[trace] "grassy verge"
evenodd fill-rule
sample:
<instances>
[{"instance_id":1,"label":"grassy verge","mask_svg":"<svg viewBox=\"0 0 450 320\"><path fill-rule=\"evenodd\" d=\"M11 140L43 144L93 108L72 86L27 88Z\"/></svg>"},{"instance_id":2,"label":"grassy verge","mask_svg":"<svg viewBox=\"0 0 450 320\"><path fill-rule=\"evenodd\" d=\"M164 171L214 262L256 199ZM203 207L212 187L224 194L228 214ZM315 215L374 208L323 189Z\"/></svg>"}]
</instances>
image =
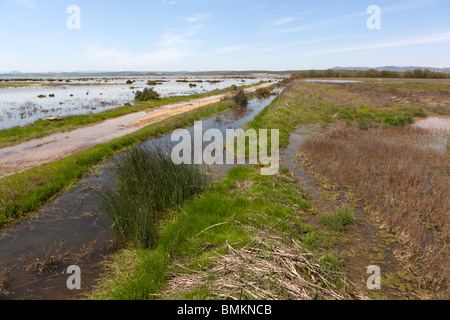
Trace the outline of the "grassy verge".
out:
<instances>
[{"instance_id":1,"label":"grassy verge","mask_svg":"<svg viewBox=\"0 0 450 320\"><path fill-rule=\"evenodd\" d=\"M153 124L134 133L104 144L98 145L90 149L70 157L32 169L22 173L6 177L0 180L0 227L12 222L29 213L34 211L52 197L63 191L79 181L92 167L109 158L115 154L134 144L138 143L179 128L191 125L196 121L225 111L236 106L230 101L224 101L212 105L203 107L187 113L167 119L159 123Z\"/></svg>"},{"instance_id":2,"label":"grassy verge","mask_svg":"<svg viewBox=\"0 0 450 320\"><path fill-rule=\"evenodd\" d=\"M135 249L120 251L109 264L108 271L91 298L100 299L140 300L153 299L340 299L347 297L345 279L340 272L341 262L339 255L327 251L333 241L331 235L307 224L305 216L313 212L307 196L296 180L285 175L273 176L261 176L255 168L239 167L231 170L225 179L193 200L187 202L178 210L172 211L160 227L160 234L157 246L150 250Z\"/></svg>"},{"instance_id":3,"label":"grassy verge","mask_svg":"<svg viewBox=\"0 0 450 320\"><path fill-rule=\"evenodd\" d=\"M63 117L61 121L49 121L39 120L25 127L16 127L9 129L0 131L0 148L4 147L35 138L41 138L53 133L70 131L82 126L89 125L112 118L118 117L132 113L165 105L213 96L233 91L229 88L221 90L215 90L205 94L201 94L186 96L170 97L157 100L153 100L145 102L138 102L134 105L129 107L121 107L105 111L100 113L88 115L78 115ZM258 85L238 87L244 89L256 86Z\"/></svg>"}]
</instances>

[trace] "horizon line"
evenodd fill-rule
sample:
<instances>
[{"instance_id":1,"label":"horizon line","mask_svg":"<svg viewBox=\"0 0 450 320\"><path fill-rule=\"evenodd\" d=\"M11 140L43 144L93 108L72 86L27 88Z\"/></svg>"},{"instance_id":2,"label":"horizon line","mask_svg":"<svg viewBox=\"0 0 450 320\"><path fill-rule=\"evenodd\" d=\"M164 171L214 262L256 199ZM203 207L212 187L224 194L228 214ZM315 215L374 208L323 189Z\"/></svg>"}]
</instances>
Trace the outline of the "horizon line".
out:
<instances>
[{"instance_id":1,"label":"horizon line","mask_svg":"<svg viewBox=\"0 0 450 320\"><path fill-rule=\"evenodd\" d=\"M13 75L40 74L86 74L109 73L151 73L168 74L191 73L217 73L232 72L236 73L261 72L285 72L308 71L312 70L319 71L331 70L336 69L341 69L338 71L353 71L357 69L369 69L392 68L408 68L431 69L450 69L450 67L416 66L408 65L410 66L406 66L384 65L386 66L373 67L361 66L347 67L343 67L337 66L330 68L297 69L272 70L270 69L236 70L219 70L197 71L148 71L138 71L124 70L120 71L102 70L76 71L50 71L32 72L12 71L4 72L0 72L0 75Z\"/></svg>"}]
</instances>

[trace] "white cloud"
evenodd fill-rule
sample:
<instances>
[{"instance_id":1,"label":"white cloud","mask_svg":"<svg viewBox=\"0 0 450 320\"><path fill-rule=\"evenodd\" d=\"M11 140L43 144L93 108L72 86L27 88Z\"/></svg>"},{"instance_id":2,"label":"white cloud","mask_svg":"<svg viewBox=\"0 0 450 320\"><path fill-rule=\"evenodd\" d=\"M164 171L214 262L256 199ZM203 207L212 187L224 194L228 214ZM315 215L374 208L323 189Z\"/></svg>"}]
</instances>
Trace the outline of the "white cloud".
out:
<instances>
[{"instance_id":1,"label":"white cloud","mask_svg":"<svg viewBox=\"0 0 450 320\"><path fill-rule=\"evenodd\" d=\"M434 43L450 42L450 32L445 32L403 40L394 40L378 43L366 44L350 46L338 48L325 49L314 51L307 53L310 55L316 55L354 51L373 49L398 47L423 44Z\"/></svg>"},{"instance_id":2,"label":"white cloud","mask_svg":"<svg viewBox=\"0 0 450 320\"><path fill-rule=\"evenodd\" d=\"M209 15L203 14L197 14L193 15L184 19L184 21L191 23L197 22L206 18L210 16Z\"/></svg>"},{"instance_id":3,"label":"white cloud","mask_svg":"<svg viewBox=\"0 0 450 320\"><path fill-rule=\"evenodd\" d=\"M160 70L169 71L176 65L183 62L183 58L190 56L195 48L195 43L192 39L203 26L195 25L188 28L181 33L173 29L169 29L160 36L160 40L154 43L154 49L141 53L135 53L131 50L123 50L109 47L105 45L91 44L87 46L86 56L89 57L91 63L96 64L94 69L101 70Z\"/></svg>"},{"instance_id":4,"label":"white cloud","mask_svg":"<svg viewBox=\"0 0 450 320\"><path fill-rule=\"evenodd\" d=\"M283 30L279 33L293 32L298 31L303 31L313 29L317 27L325 26L342 23L347 21L355 17L367 15L366 11L362 12L359 12L331 18L323 20L319 22L307 25L303 25Z\"/></svg>"},{"instance_id":5,"label":"white cloud","mask_svg":"<svg viewBox=\"0 0 450 320\"><path fill-rule=\"evenodd\" d=\"M175 5L181 3L181 1L177 0L163 0L163 4L168 5Z\"/></svg>"},{"instance_id":6,"label":"white cloud","mask_svg":"<svg viewBox=\"0 0 450 320\"><path fill-rule=\"evenodd\" d=\"M113 49L95 50L89 54L91 62L95 64L96 69L103 70L162 70L168 68L172 64L177 62L189 54L187 51L173 48L158 50L140 54L138 54L127 52L123 52Z\"/></svg>"},{"instance_id":7,"label":"white cloud","mask_svg":"<svg viewBox=\"0 0 450 320\"><path fill-rule=\"evenodd\" d=\"M218 54L224 54L239 51L246 49L250 47L250 45L246 44L244 45L236 45L228 46L220 48L215 52Z\"/></svg>"},{"instance_id":8,"label":"white cloud","mask_svg":"<svg viewBox=\"0 0 450 320\"><path fill-rule=\"evenodd\" d=\"M307 40L296 41L292 42L287 45L261 48L257 49L256 51L260 53L278 51L286 51L286 50L305 45L313 44L332 40L332 38L328 37L326 38L322 38Z\"/></svg>"},{"instance_id":9,"label":"white cloud","mask_svg":"<svg viewBox=\"0 0 450 320\"><path fill-rule=\"evenodd\" d=\"M300 31L304 31L312 29L319 27L332 25L336 25L347 22L356 17L366 16L367 12L363 10L359 12L355 12L340 16L330 18L314 23L307 25L303 25L283 30L276 32L277 33L283 33ZM434 6L450 2L449 0L414 0L412 1L405 1L389 7L381 7L381 11L382 13L399 11L411 9L418 9L418 8Z\"/></svg>"},{"instance_id":10,"label":"white cloud","mask_svg":"<svg viewBox=\"0 0 450 320\"><path fill-rule=\"evenodd\" d=\"M442 4L443 3L449 3L449 1L447 0L417 0L413 1L409 0L410 1L405 1L389 7L381 7L383 13L384 12L392 12L406 10L411 9L415 9L424 7L428 7Z\"/></svg>"},{"instance_id":11,"label":"white cloud","mask_svg":"<svg viewBox=\"0 0 450 320\"><path fill-rule=\"evenodd\" d=\"M36 5L35 0L14 0L12 1L26 8L31 9L36 7Z\"/></svg>"},{"instance_id":12,"label":"white cloud","mask_svg":"<svg viewBox=\"0 0 450 320\"><path fill-rule=\"evenodd\" d=\"M202 25L194 25L187 28L183 33L177 32L173 29L168 29L164 34L160 36L161 40L156 44L164 47L170 47L176 45L187 44L190 42L190 38L196 36L203 27Z\"/></svg>"},{"instance_id":13,"label":"white cloud","mask_svg":"<svg viewBox=\"0 0 450 320\"><path fill-rule=\"evenodd\" d=\"M160 39L159 45L166 46L170 46L183 43L187 43L188 42L186 34L177 34L169 31L167 32L161 36L161 41Z\"/></svg>"},{"instance_id":14,"label":"white cloud","mask_svg":"<svg viewBox=\"0 0 450 320\"><path fill-rule=\"evenodd\" d=\"M285 17L273 22L272 25L275 26L287 24L297 20L297 18L291 17Z\"/></svg>"}]
</instances>

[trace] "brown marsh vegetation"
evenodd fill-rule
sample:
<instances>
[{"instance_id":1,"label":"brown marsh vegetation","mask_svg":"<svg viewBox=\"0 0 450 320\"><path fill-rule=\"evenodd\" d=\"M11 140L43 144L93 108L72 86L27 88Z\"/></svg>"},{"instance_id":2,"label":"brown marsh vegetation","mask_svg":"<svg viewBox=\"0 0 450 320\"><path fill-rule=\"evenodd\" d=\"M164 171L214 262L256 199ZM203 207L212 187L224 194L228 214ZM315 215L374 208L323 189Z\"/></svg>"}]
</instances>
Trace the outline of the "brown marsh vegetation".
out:
<instances>
[{"instance_id":1,"label":"brown marsh vegetation","mask_svg":"<svg viewBox=\"0 0 450 320\"><path fill-rule=\"evenodd\" d=\"M316 171L344 188L349 187L360 195L367 205L366 210L391 231L398 235L418 253L423 263L428 269L432 278L437 282L432 285L438 290L446 289L450 275L448 255L450 202L448 196L450 192L450 153L429 147L429 143L435 139L433 133L422 129L409 127L399 128L384 128L365 130L343 126L336 126L327 130L320 135L308 138L303 145L306 160Z\"/></svg>"},{"instance_id":2,"label":"brown marsh vegetation","mask_svg":"<svg viewBox=\"0 0 450 320\"><path fill-rule=\"evenodd\" d=\"M357 218L373 223L380 232L386 230L397 235L412 258L407 261L428 271L411 275L413 282L420 283L437 296L448 295L449 264L448 253L449 227L450 155L445 149L449 142L448 131L435 132L411 126L417 118L450 115L450 86L448 82L398 80L351 83L335 83L303 82L292 78L286 80L288 87L279 98L252 121L249 127L258 128L276 128L280 130L280 144L287 147L290 135L298 126L316 124L317 132L307 139L299 151L304 155L305 163L327 186L331 185L344 194L353 194L358 197L333 198L337 207L341 205L356 205L359 213L361 204L367 213L361 212ZM340 250L354 250L344 243ZM356 254L367 255L367 251L360 251Z\"/></svg>"}]
</instances>

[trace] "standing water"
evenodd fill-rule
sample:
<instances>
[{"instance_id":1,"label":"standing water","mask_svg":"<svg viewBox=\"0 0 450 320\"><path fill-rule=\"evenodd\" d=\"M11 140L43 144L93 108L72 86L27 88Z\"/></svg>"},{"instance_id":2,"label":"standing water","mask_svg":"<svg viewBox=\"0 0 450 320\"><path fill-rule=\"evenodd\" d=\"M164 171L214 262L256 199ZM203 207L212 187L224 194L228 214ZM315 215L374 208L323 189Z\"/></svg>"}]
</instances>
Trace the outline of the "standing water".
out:
<instances>
[{"instance_id":1,"label":"standing water","mask_svg":"<svg viewBox=\"0 0 450 320\"><path fill-rule=\"evenodd\" d=\"M184 96L204 93L227 88L233 85L239 86L255 84L267 79L258 78L240 79L216 78L186 79L180 80L168 78L163 80L155 79L149 79L157 84L148 86L147 79L136 79L130 84L120 83L126 80L110 80L106 83L100 80L80 83L74 82L49 86L45 83L41 86L33 86L13 88L0 88L0 130L8 129L17 126L25 126L48 116L60 117L101 112L122 106L134 99L137 90L142 90L147 87L152 88L159 93L162 98L176 96Z\"/></svg>"},{"instance_id":2,"label":"standing water","mask_svg":"<svg viewBox=\"0 0 450 320\"><path fill-rule=\"evenodd\" d=\"M448 117L431 117L423 119L419 119L415 121L414 126L417 127L425 129L450 131L450 117L446 116Z\"/></svg>"},{"instance_id":3,"label":"standing water","mask_svg":"<svg viewBox=\"0 0 450 320\"><path fill-rule=\"evenodd\" d=\"M75 188L66 193L53 202L43 206L35 217L24 220L11 229L0 232L0 299L77 299L90 292L98 279L106 256L114 252L113 234L104 218L98 210L97 191L106 186L113 186L115 181L113 163L122 156L118 154L114 159L101 165L97 170L89 175ZM204 130L215 128L225 133L227 129L238 129L251 120L277 97L273 96L263 100L252 99L247 108L235 109L202 121ZM69 275L64 272L70 265L76 265L81 268L82 290L68 290L66 283ZM150 140L143 145L160 145L175 146L171 141L171 134L159 138ZM212 167L217 177L222 176L233 165ZM192 126L188 131L193 132Z\"/></svg>"}]
</instances>

